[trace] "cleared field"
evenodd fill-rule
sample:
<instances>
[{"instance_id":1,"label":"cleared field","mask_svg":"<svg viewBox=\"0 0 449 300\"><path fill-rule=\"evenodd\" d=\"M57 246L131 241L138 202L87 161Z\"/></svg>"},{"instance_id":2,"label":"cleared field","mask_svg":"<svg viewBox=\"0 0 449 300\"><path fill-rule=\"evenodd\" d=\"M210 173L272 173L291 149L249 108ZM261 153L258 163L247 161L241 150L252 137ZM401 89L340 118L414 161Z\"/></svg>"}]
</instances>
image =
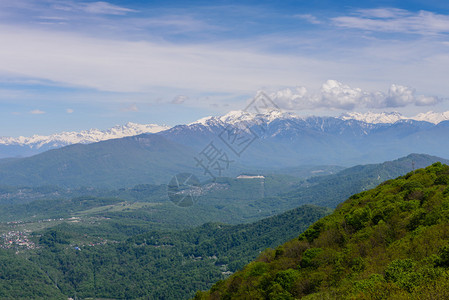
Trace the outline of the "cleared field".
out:
<instances>
[{"instance_id":1,"label":"cleared field","mask_svg":"<svg viewBox=\"0 0 449 300\"><path fill-rule=\"evenodd\" d=\"M148 209L156 206L163 205L160 203L136 202L130 203L131 202L123 202L115 204L102 206L92 208L87 210L74 213L73 216L78 216L78 217L82 216L97 215L102 213L113 212L131 211L135 210L144 209Z\"/></svg>"}]
</instances>

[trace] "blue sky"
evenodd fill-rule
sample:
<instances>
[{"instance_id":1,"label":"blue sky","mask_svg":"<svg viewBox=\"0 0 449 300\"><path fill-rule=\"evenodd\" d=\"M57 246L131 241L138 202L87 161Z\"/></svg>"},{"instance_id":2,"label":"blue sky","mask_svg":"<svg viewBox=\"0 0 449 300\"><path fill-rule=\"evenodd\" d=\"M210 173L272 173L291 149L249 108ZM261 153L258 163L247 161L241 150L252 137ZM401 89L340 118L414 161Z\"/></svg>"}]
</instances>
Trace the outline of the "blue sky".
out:
<instances>
[{"instance_id":1,"label":"blue sky","mask_svg":"<svg viewBox=\"0 0 449 300\"><path fill-rule=\"evenodd\" d=\"M93 128L103 129L128 122L168 124L187 123L207 115L216 115L243 108L258 90L264 90L274 97L281 107L301 114L336 115L348 111L398 111L411 116L420 112L448 110L449 86L449 7L445 1L113 1L108 2L57 0L36 1L28 0L0 1L0 136L43 134Z\"/></svg>"}]
</instances>

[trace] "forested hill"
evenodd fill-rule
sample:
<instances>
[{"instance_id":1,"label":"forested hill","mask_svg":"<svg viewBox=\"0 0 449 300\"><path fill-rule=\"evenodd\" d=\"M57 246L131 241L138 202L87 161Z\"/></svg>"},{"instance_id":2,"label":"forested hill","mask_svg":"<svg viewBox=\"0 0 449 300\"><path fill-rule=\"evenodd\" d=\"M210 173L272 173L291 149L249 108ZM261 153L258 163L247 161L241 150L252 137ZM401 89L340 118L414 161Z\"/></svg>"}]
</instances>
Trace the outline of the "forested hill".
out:
<instances>
[{"instance_id":1,"label":"forested hill","mask_svg":"<svg viewBox=\"0 0 449 300\"><path fill-rule=\"evenodd\" d=\"M310 204L321 206L334 208L352 195L375 187L386 180L395 178L405 174L415 169L424 168L436 162L440 162L449 164L449 160L438 157L425 154L410 154L408 156L378 164L358 165L341 171L336 174L309 178L302 186L286 193L282 197L297 205Z\"/></svg>"},{"instance_id":2,"label":"forested hill","mask_svg":"<svg viewBox=\"0 0 449 300\"><path fill-rule=\"evenodd\" d=\"M436 163L424 169L420 169L393 180L387 181L375 188L352 196L338 207L334 213L318 221L297 238L286 243L273 250L267 250L242 270L229 278L214 285L210 291L198 293L194 299L295 299L304 297L310 299L449 299L449 166Z\"/></svg>"},{"instance_id":3,"label":"forested hill","mask_svg":"<svg viewBox=\"0 0 449 300\"><path fill-rule=\"evenodd\" d=\"M87 240L95 229L91 227L75 226L76 223L64 223L38 232L31 237L37 247L22 253L17 253L12 249L4 250L0 248L0 299L65 299L69 297L82 299L187 299L194 296L196 290L209 288L212 284L247 264L268 247L274 247L303 232L313 223L329 213L330 209L313 206L304 206L284 213L249 224L229 225L214 223L205 224L199 227L182 231L154 231L132 236L123 241L116 241L103 239Z\"/></svg>"}]
</instances>

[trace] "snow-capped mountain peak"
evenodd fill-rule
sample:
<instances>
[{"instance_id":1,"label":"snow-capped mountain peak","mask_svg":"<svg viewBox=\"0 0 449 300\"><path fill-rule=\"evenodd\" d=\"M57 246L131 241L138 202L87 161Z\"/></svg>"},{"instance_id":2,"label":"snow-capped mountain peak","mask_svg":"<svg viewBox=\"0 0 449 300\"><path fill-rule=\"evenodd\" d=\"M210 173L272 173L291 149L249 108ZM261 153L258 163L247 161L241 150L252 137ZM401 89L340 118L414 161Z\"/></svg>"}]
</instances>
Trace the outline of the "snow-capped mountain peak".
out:
<instances>
[{"instance_id":1,"label":"snow-capped mountain peak","mask_svg":"<svg viewBox=\"0 0 449 300\"><path fill-rule=\"evenodd\" d=\"M345 120L356 120L361 121L367 123L375 124L384 123L390 124L402 120L410 120L423 121L435 124L445 121L449 120L449 111L437 113L430 111L425 113L421 113L413 117L408 117L404 116L398 112L385 112L379 113L369 112L365 113L349 112L344 114L340 116L340 119Z\"/></svg>"},{"instance_id":2,"label":"snow-capped mountain peak","mask_svg":"<svg viewBox=\"0 0 449 300\"><path fill-rule=\"evenodd\" d=\"M241 111L230 111L230 112L222 116L210 116L202 118L196 121L189 124L187 125L200 125L207 126L216 125L231 124L235 124L244 121L250 121L254 119L255 115L247 112Z\"/></svg>"},{"instance_id":3,"label":"snow-capped mountain peak","mask_svg":"<svg viewBox=\"0 0 449 300\"><path fill-rule=\"evenodd\" d=\"M432 111L430 111L426 113L421 113L415 116L414 119L420 121L426 121L432 123L437 124L441 122L449 120L449 111L444 112L440 113L436 113Z\"/></svg>"},{"instance_id":4,"label":"snow-capped mountain peak","mask_svg":"<svg viewBox=\"0 0 449 300\"><path fill-rule=\"evenodd\" d=\"M237 122L246 121L250 121L254 119L256 115L254 114L239 110L235 111L231 111L228 113L218 118L223 122L226 123L234 124Z\"/></svg>"},{"instance_id":5,"label":"snow-capped mountain peak","mask_svg":"<svg viewBox=\"0 0 449 300\"><path fill-rule=\"evenodd\" d=\"M119 138L147 133L156 133L168 129L170 127L153 124L139 124L130 122L125 125L117 125L107 130L91 129L78 132L62 132L46 136L40 135L34 135L30 137L26 137L20 136L15 138L13 137L0 137L0 145L10 145L27 146L31 148L39 149L45 145L49 146L50 148L59 147L72 144L81 143L85 144L102 141L110 139Z\"/></svg>"},{"instance_id":6,"label":"snow-capped mountain peak","mask_svg":"<svg viewBox=\"0 0 449 300\"><path fill-rule=\"evenodd\" d=\"M387 113L389 112L375 113L371 112L363 113L352 112L348 112L340 116L340 119L345 120L356 120L361 121L367 123L375 124L386 123L394 123L400 120L409 119L398 112L393 112Z\"/></svg>"},{"instance_id":7,"label":"snow-capped mountain peak","mask_svg":"<svg viewBox=\"0 0 449 300\"><path fill-rule=\"evenodd\" d=\"M216 118L212 116L208 116L197 120L191 123L187 124L189 126L195 125L199 125L208 126L212 120L213 121Z\"/></svg>"},{"instance_id":8,"label":"snow-capped mountain peak","mask_svg":"<svg viewBox=\"0 0 449 300\"><path fill-rule=\"evenodd\" d=\"M242 122L251 123L259 123L263 122L268 124L276 120L283 119L299 119L300 117L295 114L288 112L283 112L279 110L270 110L264 113L258 114L242 111L231 111L223 116L213 117L211 116L200 119L192 123L188 124L189 125L199 124L205 126L220 124L230 124L234 125L238 124Z\"/></svg>"}]
</instances>

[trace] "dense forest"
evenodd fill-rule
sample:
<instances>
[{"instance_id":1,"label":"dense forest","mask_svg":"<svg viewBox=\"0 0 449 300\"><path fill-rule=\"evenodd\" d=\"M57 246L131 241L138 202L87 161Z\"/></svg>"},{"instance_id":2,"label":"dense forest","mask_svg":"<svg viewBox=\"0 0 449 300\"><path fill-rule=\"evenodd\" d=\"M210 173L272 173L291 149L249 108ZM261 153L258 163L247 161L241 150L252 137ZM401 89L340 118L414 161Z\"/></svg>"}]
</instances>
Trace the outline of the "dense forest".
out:
<instances>
[{"instance_id":1,"label":"dense forest","mask_svg":"<svg viewBox=\"0 0 449 300\"><path fill-rule=\"evenodd\" d=\"M294 299L298 298L311 299L449 299L449 166L436 163L424 169L420 169L393 180L389 180L371 190L354 195L336 209L334 213L318 221L298 237L272 250L267 250L242 270L236 273L226 280L218 282L208 292L198 292L195 299Z\"/></svg>"},{"instance_id":2,"label":"dense forest","mask_svg":"<svg viewBox=\"0 0 449 300\"><path fill-rule=\"evenodd\" d=\"M34 233L31 239L35 240L37 249L15 254L14 249L0 250L0 298L41 298L45 299L66 297L130 299L139 298L162 299L185 299L193 296L197 290L208 288L215 282L226 277L231 273L241 268L267 248L278 245L306 230L308 226L329 213L329 209L312 206L304 206L254 223L238 225L228 225L216 223L208 223L196 228L180 231L154 230L139 234L138 226L132 226L128 223L115 223L117 231L123 233L128 232L131 237L121 241L104 238L92 239L91 234L103 232L104 236L121 237L111 227L95 228L79 226L65 223Z\"/></svg>"}]
</instances>

